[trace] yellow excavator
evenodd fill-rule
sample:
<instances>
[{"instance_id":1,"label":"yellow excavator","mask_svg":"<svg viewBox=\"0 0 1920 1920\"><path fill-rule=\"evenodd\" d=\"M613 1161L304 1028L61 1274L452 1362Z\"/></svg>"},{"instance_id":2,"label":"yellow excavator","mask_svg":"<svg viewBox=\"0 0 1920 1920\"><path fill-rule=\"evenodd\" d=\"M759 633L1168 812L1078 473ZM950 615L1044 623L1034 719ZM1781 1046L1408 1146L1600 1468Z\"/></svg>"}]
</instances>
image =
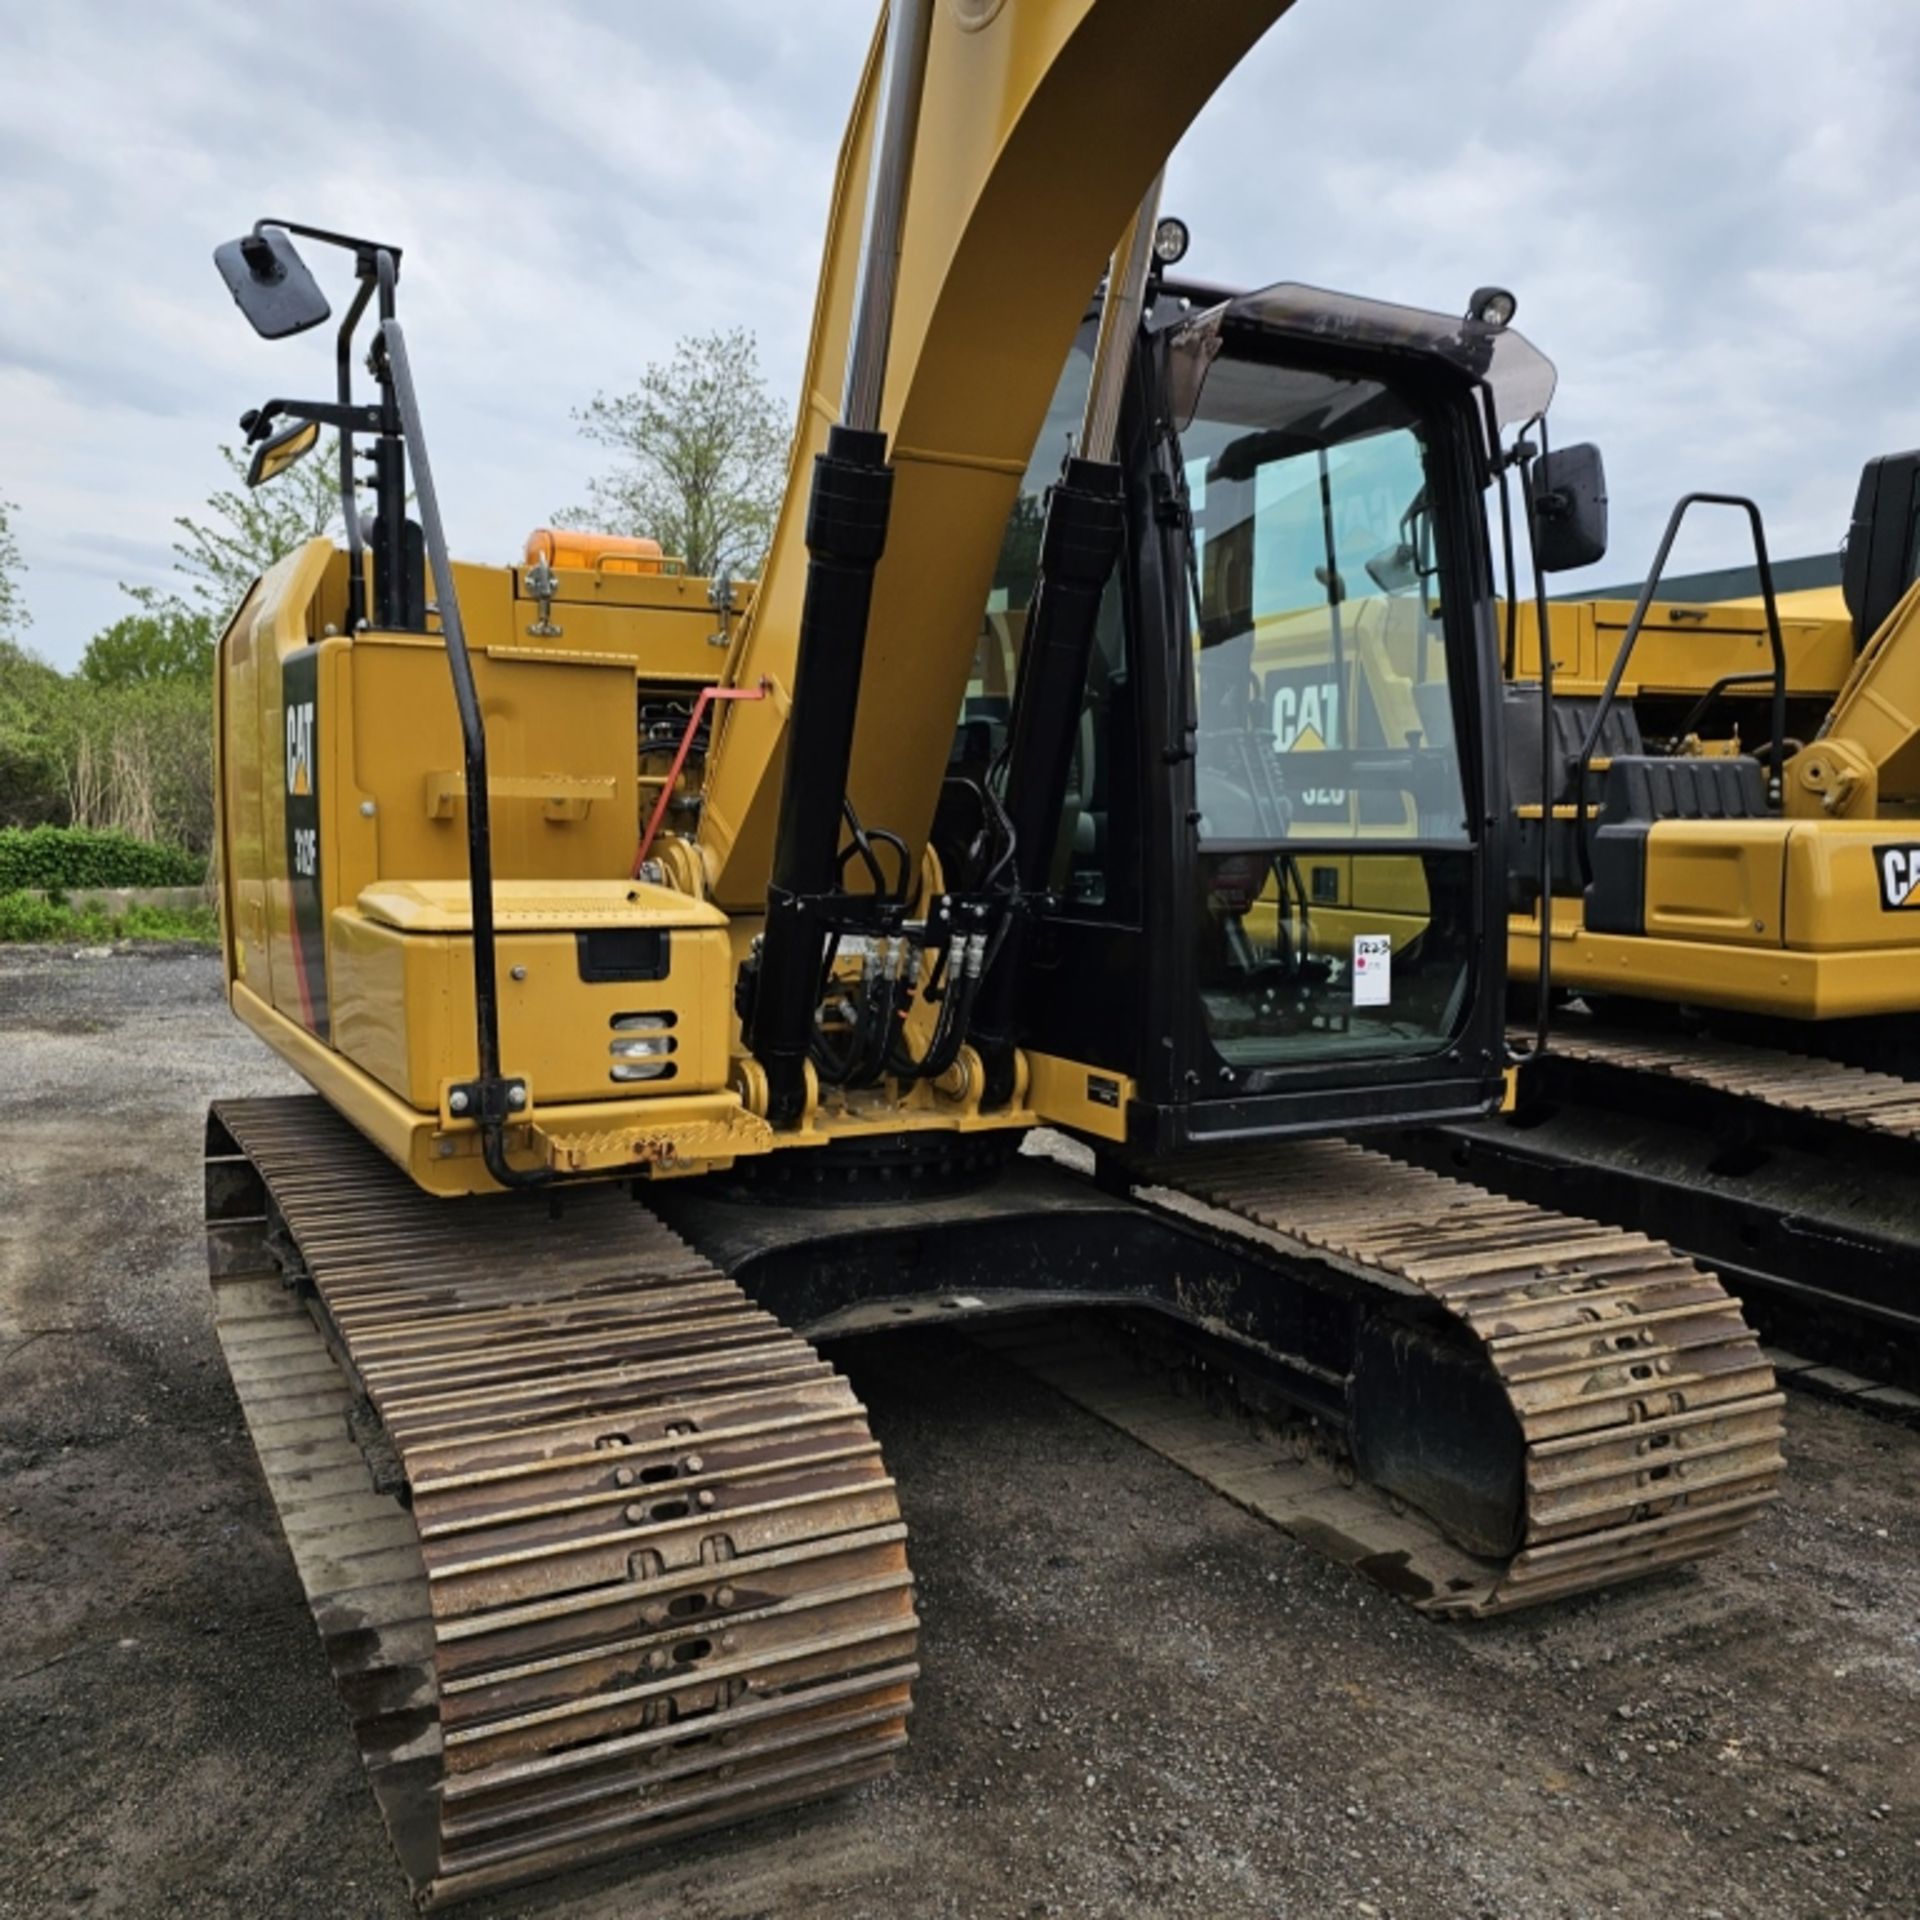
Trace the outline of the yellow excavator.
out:
<instances>
[{"instance_id":1,"label":"yellow excavator","mask_svg":"<svg viewBox=\"0 0 1920 1920\"><path fill-rule=\"evenodd\" d=\"M1737 494L1690 494L1674 508L1649 577L1635 597L1517 605L1507 638L1509 773L1515 818L1508 964L1545 1044L1523 1078L1526 1096L1511 1125L1455 1130L1447 1163L1499 1185L1660 1233L1710 1261L1763 1310L1768 1329L1823 1362L1822 1381L1907 1418L1920 1416L1920 1210L1908 1200L1920 1162L1920 778L1920 454L1877 457L1863 471L1836 584L1779 592L1758 505ZM1736 512L1752 531L1754 566L1710 600L1663 595L1665 566L1688 515L1702 506ZM1543 618L1549 700L1542 708Z\"/></svg>"},{"instance_id":2,"label":"yellow excavator","mask_svg":"<svg viewBox=\"0 0 1920 1920\"><path fill-rule=\"evenodd\" d=\"M1485 1193L1332 1135L1486 1116L1505 1098L1505 802L1498 639L1484 506L1502 431L1542 412L1553 375L1490 288L1463 320L1283 284L1247 295L1177 289L1156 177L1174 140L1283 4L1224 0L1180 18L1148 0L893 0L877 34L840 159L786 498L755 586L692 578L649 543L547 532L513 568L450 560L399 301L396 247L272 219L215 254L241 312L270 338L332 317L295 240L345 251L355 275L329 400L269 399L245 418L259 484L337 429L350 512L345 545L309 542L259 579L219 643L216 777L230 1004L314 1093L216 1104L207 1123L207 1225L217 1324L269 1487L405 1873L423 1904L453 1899L803 1801L884 1774L906 1739L918 1630L898 1498L853 1392L810 1341L932 1321L986 1330L1036 1306L1109 1309L1293 1432L1268 1508L1435 1615L1483 1615L1690 1562L1736 1538L1776 1484L1781 1403L1769 1366L1720 1282L1656 1241ZM1350 729L1324 697L1357 657L1380 697ZM356 337L371 313L370 393L355 387Z\"/></svg>"},{"instance_id":3,"label":"yellow excavator","mask_svg":"<svg viewBox=\"0 0 1920 1920\"><path fill-rule=\"evenodd\" d=\"M1920 816L1920 614L1914 598L1910 459L1874 461L1863 477L1852 539L1849 605L1838 611L1777 595L1756 506L1736 497L1695 495L1675 510L1651 576L1633 608L1596 601L1548 607L1557 721L1567 760L1552 799L1568 859L1554 886L1551 976L1565 991L1673 1000L1787 1023L1843 1023L1920 1011L1920 970L1898 963L1920 943L1904 913L1920 903L1909 822ZM1721 502L1749 514L1757 541L1758 595L1737 604L1686 605L1658 599L1660 575L1689 505ZM1538 901L1513 924L1509 962L1516 978L1530 978L1539 963ZM1537 688L1541 658L1534 609L1521 609L1514 679ZM1537 824L1542 801L1529 791L1519 813ZM1531 772L1539 758L1516 753L1514 767Z\"/></svg>"}]
</instances>

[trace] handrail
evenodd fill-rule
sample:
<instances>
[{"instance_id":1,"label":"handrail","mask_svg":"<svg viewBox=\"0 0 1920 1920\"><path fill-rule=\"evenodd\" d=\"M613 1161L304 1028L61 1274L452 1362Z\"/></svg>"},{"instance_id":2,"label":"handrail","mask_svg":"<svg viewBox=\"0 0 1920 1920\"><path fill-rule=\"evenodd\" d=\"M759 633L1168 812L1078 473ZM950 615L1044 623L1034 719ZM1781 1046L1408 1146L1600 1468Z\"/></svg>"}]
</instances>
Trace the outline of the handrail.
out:
<instances>
[{"instance_id":1,"label":"handrail","mask_svg":"<svg viewBox=\"0 0 1920 1920\"><path fill-rule=\"evenodd\" d=\"M1517 571L1509 474L1514 465L1521 467L1530 565L1533 573L1540 665L1541 763L1541 828L1537 870L1539 934L1536 974L1535 1035L1529 1059L1537 1060L1546 1053L1550 1042L1551 992L1552 807L1549 803L1553 764L1552 687L1553 667L1544 580L1539 564L1539 503L1533 481L1534 460L1544 457L1549 444L1544 412L1520 426L1511 451L1501 454L1500 425L1492 390L1484 384L1480 390L1490 461L1498 482L1504 573L1506 626L1502 657L1503 678L1511 678L1517 666ZM1541 452L1537 457L1525 435L1538 430ZM1504 926L1504 911L1497 917Z\"/></svg>"},{"instance_id":2,"label":"handrail","mask_svg":"<svg viewBox=\"0 0 1920 1920\"><path fill-rule=\"evenodd\" d=\"M467 837L478 1075L473 1094L488 1173L503 1187L530 1187L550 1184L551 1172L517 1170L507 1163L503 1134L508 1115L526 1106L525 1082L504 1082L500 1070L494 907L485 723L476 688L402 327L391 314L381 320L378 334L397 406L412 476L461 727L467 789ZM400 550L390 549L390 565Z\"/></svg>"},{"instance_id":3,"label":"handrail","mask_svg":"<svg viewBox=\"0 0 1920 1920\"><path fill-rule=\"evenodd\" d=\"M1674 738L1684 740L1712 703L1731 687L1772 682L1776 678L1773 670L1754 670L1723 674L1700 695L1675 729Z\"/></svg>"},{"instance_id":4,"label":"handrail","mask_svg":"<svg viewBox=\"0 0 1920 1920\"><path fill-rule=\"evenodd\" d=\"M1553 719L1553 662L1550 624L1540 552L1541 503L1534 482L1534 462L1529 458L1522 467L1530 564L1533 577L1540 674L1541 720L1541 813L1537 909L1539 924L1536 976L1535 1041L1533 1055L1536 1059L1548 1050L1551 1024L1553 811L1551 794L1555 755ZM1542 461L1550 449L1544 412L1532 423L1539 430ZM1491 390L1487 389L1489 417L1493 419Z\"/></svg>"},{"instance_id":5,"label":"handrail","mask_svg":"<svg viewBox=\"0 0 1920 1920\"><path fill-rule=\"evenodd\" d=\"M1648 577L1641 590L1570 777L1570 797L1581 829L1577 836L1583 882L1592 881L1591 845L1584 813L1586 785L1595 750L1686 514L1695 504L1735 507L1747 515L1753 539L1771 647L1773 691L1769 798L1779 804L1785 735L1786 661L1775 590L1761 513L1757 503L1747 496L1694 491L1681 497L1672 511Z\"/></svg>"}]
</instances>

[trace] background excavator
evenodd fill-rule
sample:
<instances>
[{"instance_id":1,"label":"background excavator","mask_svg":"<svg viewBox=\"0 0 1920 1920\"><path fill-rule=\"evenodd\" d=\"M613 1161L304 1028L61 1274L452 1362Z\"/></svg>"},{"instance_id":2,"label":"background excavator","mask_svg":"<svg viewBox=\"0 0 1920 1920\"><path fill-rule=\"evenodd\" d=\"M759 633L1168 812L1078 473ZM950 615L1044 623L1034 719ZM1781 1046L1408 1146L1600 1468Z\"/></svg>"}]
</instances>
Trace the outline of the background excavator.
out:
<instances>
[{"instance_id":1,"label":"background excavator","mask_svg":"<svg viewBox=\"0 0 1920 1920\"><path fill-rule=\"evenodd\" d=\"M1464 320L1284 285L1246 296L1172 285L1156 177L1172 142L1282 4L1224 0L1169 26L1149 0L895 0L862 81L836 182L789 486L764 574L749 595L672 570L649 544L549 533L512 569L450 561L398 301L397 248L271 220L215 256L246 318L274 338L331 317L296 236L352 256L331 400L270 399L245 421L261 484L336 427L349 499L369 462L367 521L288 555L255 585L219 646L218 785L227 978L233 1010L315 1088L311 1098L220 1102L208 1119L208 1236L221 1340L372 1781L417 1897L439 1902L807 1799L885 1773L905 1738L918 1628L897 1500L857 1400L810 1338L1069 1304L1118 1310L1303 1437L1286 1501L1303 1529L1436 1614L1483 1614L1688 1562L1739 1534L1777 1479L1780 1395L1753 1337L1717 1280L1656 1242L1442 1179L1329 1134L1481 1118L1505 1096L1506 795L1487 493L1507 504L1502 433L1542 413L1553 377L1491 289ZM1577 531L1595 499L1566 462L1552 494ZM1336 709L1350 660L1380 693L1348 724ZM354 344L372 310L371 398L355 396Z\"/></svg>"},{"instance_id":2,"label":"background excavator","mask_svg":"<svg viewBox=\"0 0 1920 1920\"><path fill-rule=\"evenodd\" d=\"M1566 765L1553 795L1565 857L1555 875L1553 981L1567 991L1676 1001L1759 1017L1779 1040L1883 1051L1900 1031L1886 1023L1920 1012L1920 981L1897 958L1917 944L1910 924L1895 917L1920 901L1895 842L1920 811L1920 611L1914 604L1913 456L1888 456L1865 469L1856 506L1842 590L1777 596L1755 506L1732 496L1690 495L1692 504L1727 504L1749 515L1756 533L1759 594L1743 602L1697 606L1660 600L1659 579L1689 503L1680 504L1638 604L1568 603L1550 606L1557 743ZM1532 608L1522 608L1512 673L1519 686L1538 685L1540 648ZM1537 901L1514 926L1509 961L1516 979L1529 977L1538 963ZM1529 788L1519 797L1523 820L1538 822L1540 797ZM1515 774L1530 777L1540 757L1516 752Z\"/></svg>"},{"instance_id":3,"label":"background excavator","mask_svg":"<svg viewBox=\"0 0 1920 1920\"><path fill-rule=\"evenodd\" d=\"M1920 454L1874 458L1859 483L1837 586L1778 593L1758 506L1739 495L1691 494L1675 508L1648 579L1634 601L1601 599L1549 604L1551 724L1543 729L1538 609L1519 606L1507 653L1510 780L1517 822L1508 962L1532 1017L1545 975L1552 1030L1513 1125L1454 1132L1450 1163L1500 1185L1662 1234L1712 1262L1762 1309L1768 1327L1824 1365L1816 1380L1908 1417L1920 1414L1920 1085L1920 801ZM1664 567L1690 510L1704 505L1738 512L1753 532L1752 592L1707 604L1662 598ZM1549 874L1542 886L1541 818L1550 811Z\"/></svg>"}]
</instances>

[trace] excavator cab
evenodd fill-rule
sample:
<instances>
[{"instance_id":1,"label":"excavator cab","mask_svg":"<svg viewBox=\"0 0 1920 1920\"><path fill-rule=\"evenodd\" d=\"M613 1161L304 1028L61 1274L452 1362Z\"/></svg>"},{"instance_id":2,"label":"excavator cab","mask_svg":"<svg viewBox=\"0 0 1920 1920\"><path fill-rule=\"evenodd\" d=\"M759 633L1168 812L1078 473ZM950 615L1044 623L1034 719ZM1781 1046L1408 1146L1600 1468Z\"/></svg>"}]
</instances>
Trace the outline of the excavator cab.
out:
<instances>
[{"instance_id":1,"label":"excavator cab","mask_svg":"<svg viewBox=\"0 0 1920 1920\"><path fill-rule=\"evenodd\" d=\"M1486 417L1529 418L1552 392L1552 368L1520 335L1295 286L1219 300L1162 292L1140 343L1121 426L1127 541L1096 621L1050 878L1022 984L1021 1044L1043 1055L1093 1064L1128 1092L1132 1143L1155 1151L1225 1139L1484 1111L1502 1088L1502 864L1495 655L1482 494L1489 481ZM1032 592L1032 530L1068 423L1077 418L1091 370L1092 321L1065 371L1009 529L958 753L978 756Z\"/></svg>"}]
</instances>

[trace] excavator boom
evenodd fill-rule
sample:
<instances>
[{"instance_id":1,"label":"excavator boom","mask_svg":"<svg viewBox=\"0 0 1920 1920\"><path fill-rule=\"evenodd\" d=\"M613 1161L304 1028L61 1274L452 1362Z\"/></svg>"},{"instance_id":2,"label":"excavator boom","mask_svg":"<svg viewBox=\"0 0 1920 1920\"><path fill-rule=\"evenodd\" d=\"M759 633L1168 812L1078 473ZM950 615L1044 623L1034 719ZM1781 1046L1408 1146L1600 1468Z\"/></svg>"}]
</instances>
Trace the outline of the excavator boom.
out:
<instances>
[{"instance_id":1,"label":"excavator boom","mask_svg":"<svg viewBox=\"0 0 1920 1920\"><path fill-rule=\"evenodd\" d=\"M1920 798L1920 584L1909 588L1859 654L1815 740L1787 764L1783 805L1789 814L1813 818L1873 818L1885 803L1910 809ZM1920 883L1920 866L1908 881L1902 859L1900 881L1891 894L1903 903ZM1890 875L1882 874L1883 894L1889 889Z\"/></svg>"},{"instance_id":2,"label":"excavator boom","mask_svg":"<svg viewBox=\"0 0 1920 1920\"><path fill-rule=\"evenodd\" d=\"M916 861L928 833L1004 527L1072 339L1117 237L1187 124L1289 0L1225 0L1172 13L1158 0L1021 0L1007 6L906 0L931 15L917 137L901 164L909 180L878 419L895 473L885 555L877 566L847 788L859 816L899 832ZM812 472L840 410L864 232L857 214L884 94L877 43L842 150L784 503L753 607L726 668L730 684L769 683L769 700L730 708L716 739L698 835L713 897L731 912L763 909L771 872L807 568L805 533Z\"/></svg>"}]
</instances>

